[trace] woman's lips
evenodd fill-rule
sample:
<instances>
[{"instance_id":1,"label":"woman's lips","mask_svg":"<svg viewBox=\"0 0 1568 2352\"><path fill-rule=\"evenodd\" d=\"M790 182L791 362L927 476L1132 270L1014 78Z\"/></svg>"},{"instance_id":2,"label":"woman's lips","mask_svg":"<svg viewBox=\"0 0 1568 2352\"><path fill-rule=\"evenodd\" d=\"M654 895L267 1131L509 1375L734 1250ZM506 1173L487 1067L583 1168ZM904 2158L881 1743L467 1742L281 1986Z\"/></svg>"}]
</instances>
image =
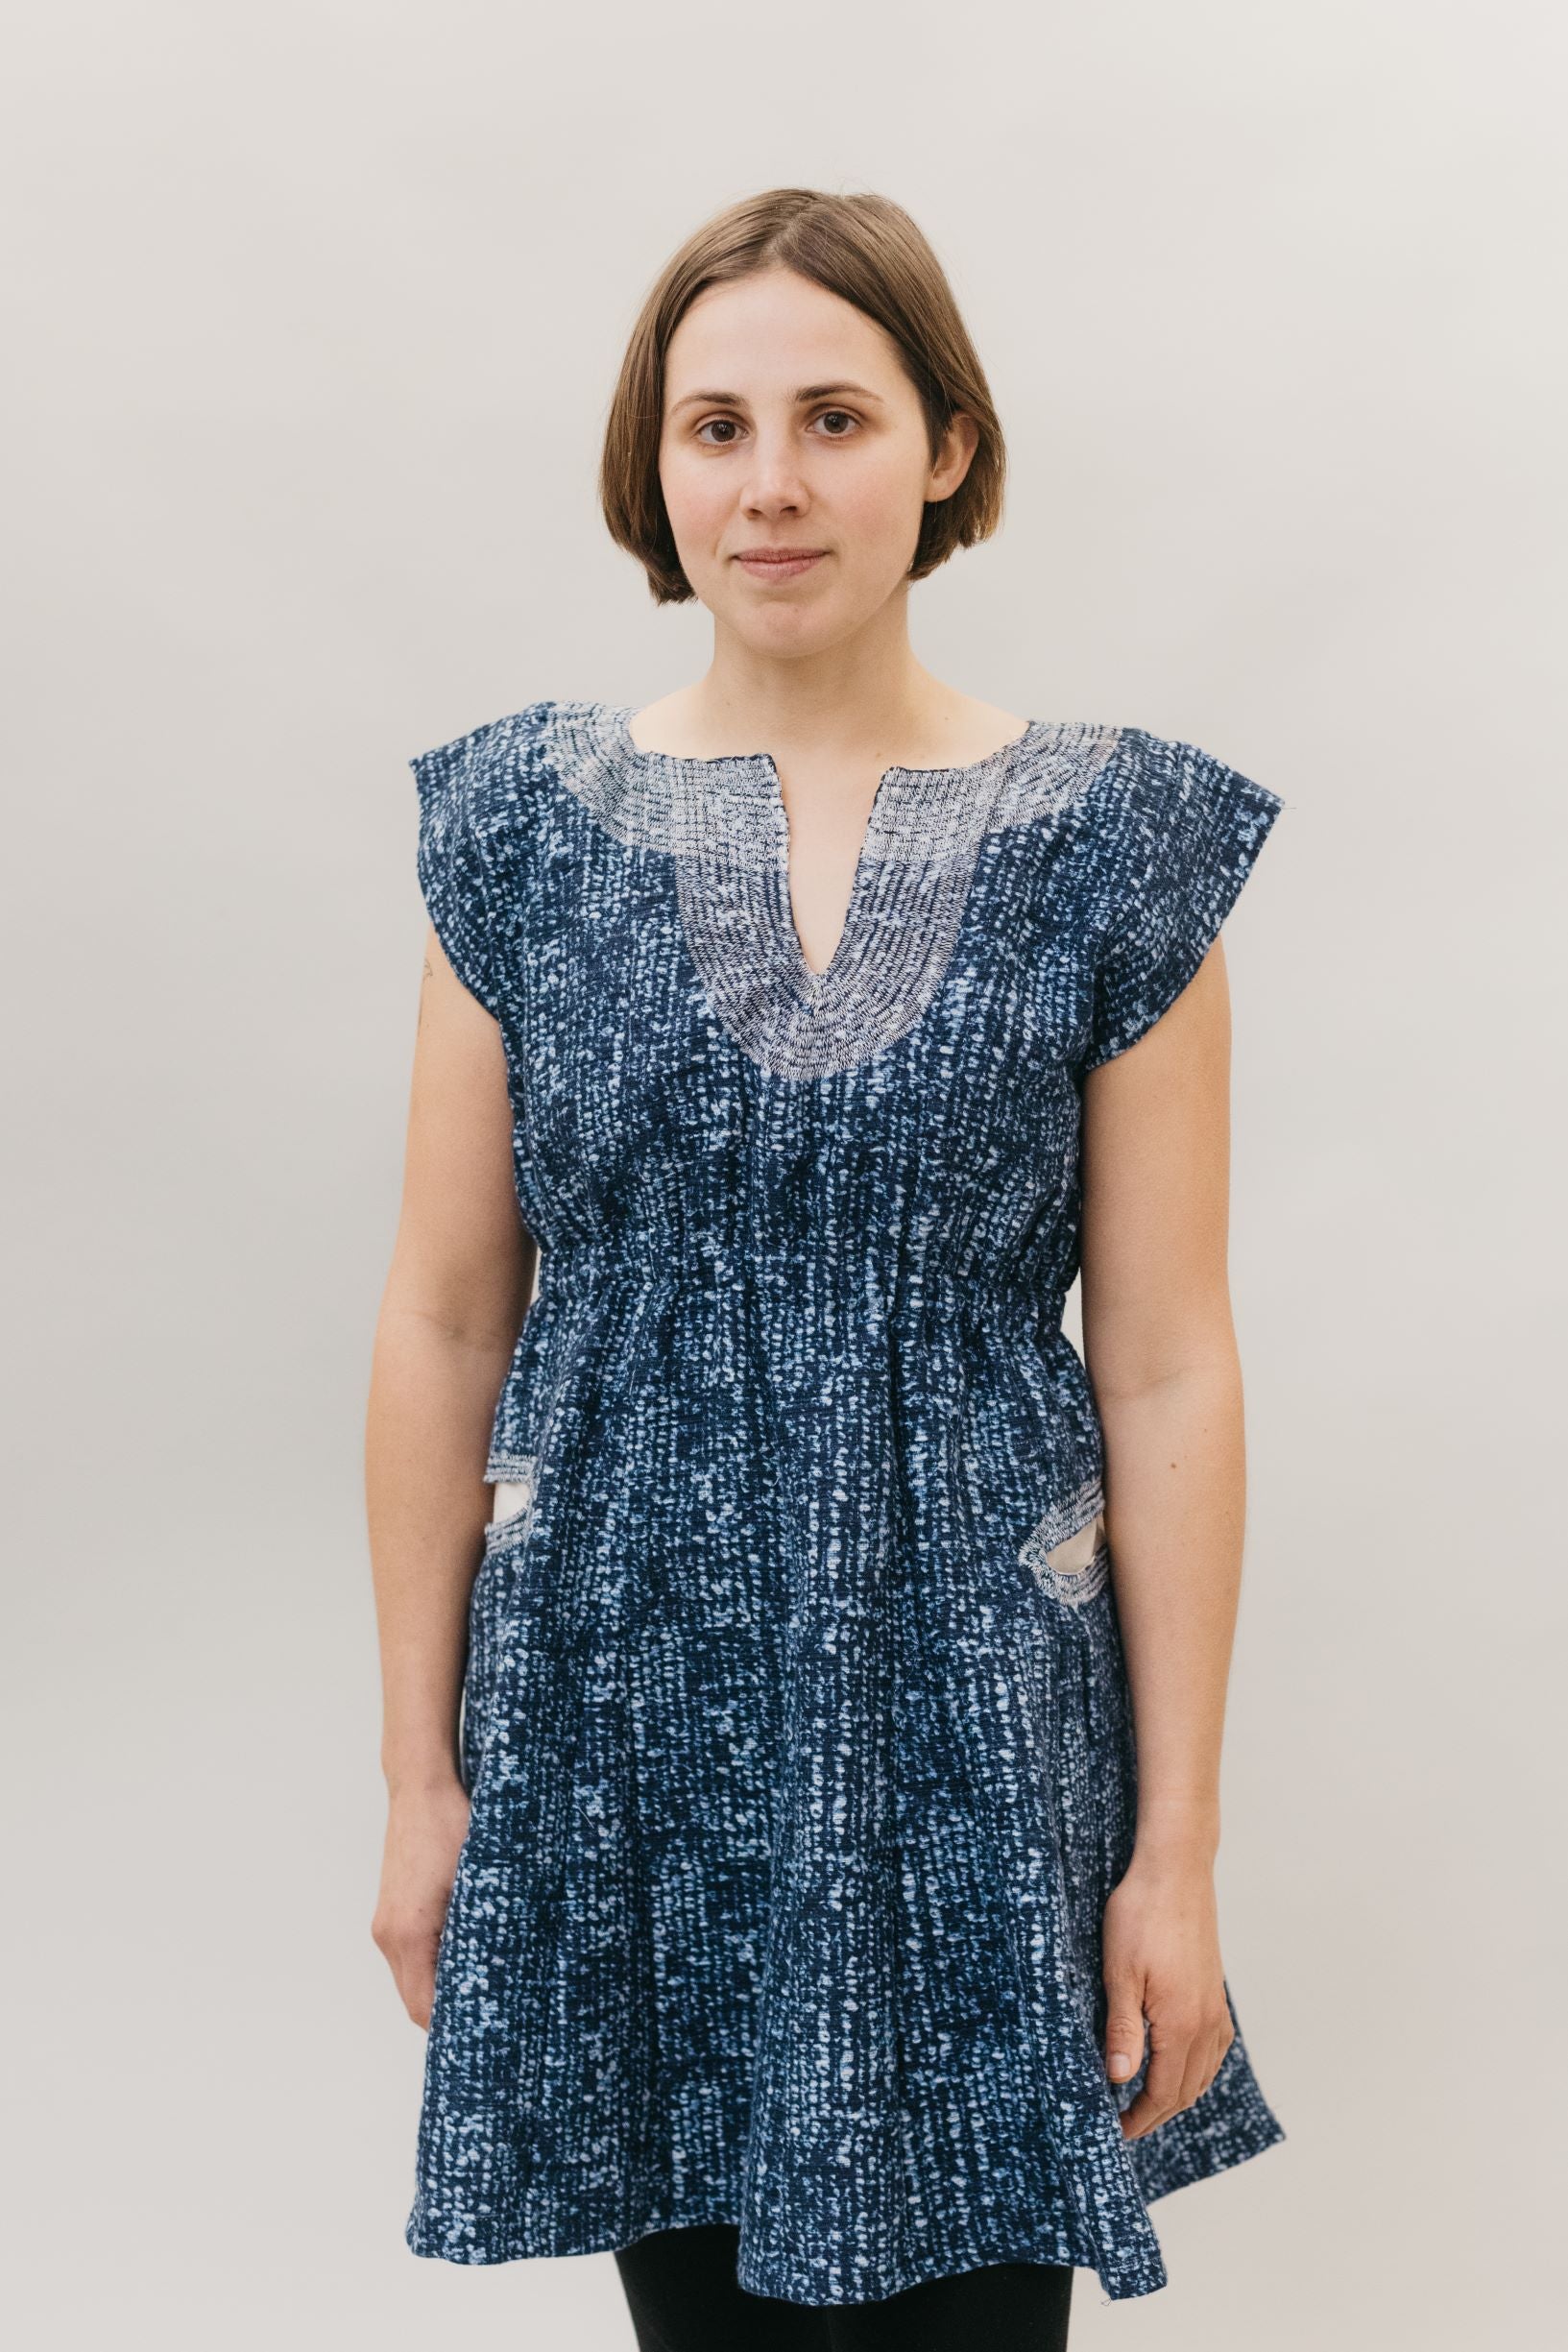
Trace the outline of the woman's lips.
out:
<instances>
[{"instance_id":1,"label":"woman's lips","mask_svg":"<svg viewBox=\"0 0 1568 2352\"><path fill-rule=\"evenodd\" d=\"M776 581L799 577L811 569L814 564L822 559L823 551L804 551L798 555L777 556L739 555L736 559L751 577L765 581Z\"/></svg>"}]
</instances>

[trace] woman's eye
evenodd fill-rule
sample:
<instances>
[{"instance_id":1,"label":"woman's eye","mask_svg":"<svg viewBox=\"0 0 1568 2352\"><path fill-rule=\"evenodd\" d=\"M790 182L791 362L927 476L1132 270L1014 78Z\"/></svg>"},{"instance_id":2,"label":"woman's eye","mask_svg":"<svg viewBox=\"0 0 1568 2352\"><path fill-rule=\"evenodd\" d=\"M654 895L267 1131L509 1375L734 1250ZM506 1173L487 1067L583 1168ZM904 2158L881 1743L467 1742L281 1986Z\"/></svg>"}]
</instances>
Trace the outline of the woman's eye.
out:
<instances>
[{"instance_id":1,"label":"woman's eye","mask_svg":"<svg viewBox=\"0 0 1568 2352\"><path fill-rule=\"evenodd\" d=\"M734 438L740 429L736 420L727 418L705 420L696 429L697 438L706 446L721 448L733 446ZM827 431L826 438L848 438L851 433L842 428L856 428L859 421L852 412L832 408L821 413L816 421L832 428ZM708 434L717 431L719 439L707 439Z\"/></svg>"}]
</instances>

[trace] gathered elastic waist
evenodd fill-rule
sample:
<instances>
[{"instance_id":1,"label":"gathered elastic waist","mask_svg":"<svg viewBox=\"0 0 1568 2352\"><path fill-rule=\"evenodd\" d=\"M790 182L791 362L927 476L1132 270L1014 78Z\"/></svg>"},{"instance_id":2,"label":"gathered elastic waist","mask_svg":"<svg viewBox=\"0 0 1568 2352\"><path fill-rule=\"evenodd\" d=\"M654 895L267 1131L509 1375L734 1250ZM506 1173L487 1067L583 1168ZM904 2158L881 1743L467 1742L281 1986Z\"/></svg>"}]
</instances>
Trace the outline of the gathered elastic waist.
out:
<instances>
[{"instance_id":1,"label":"gathered elastic waist","mask_svg":"<svg viewBox=\"0 0 1568 2352\"><path fill-rule=\"evenodd\" d=\"M938 1262L912 1265L906 1257L868 1263L863 1256L825 1276L821 1267L787 1257L769 1261L698 1249L660 1257L607 1249L599 1251L573 1250L554 1264L542 1257L538 1299L588 1306L624 1294L725 1299L761 1291L779 1307L830 1302L841 1311L875 1302L904 1318L975 1316L994 1325L1022 1329L1042 1324L1044 1302L1033 1289L999 1278L994 1270L957 1270Z\"/></svg>"}]
</instances>

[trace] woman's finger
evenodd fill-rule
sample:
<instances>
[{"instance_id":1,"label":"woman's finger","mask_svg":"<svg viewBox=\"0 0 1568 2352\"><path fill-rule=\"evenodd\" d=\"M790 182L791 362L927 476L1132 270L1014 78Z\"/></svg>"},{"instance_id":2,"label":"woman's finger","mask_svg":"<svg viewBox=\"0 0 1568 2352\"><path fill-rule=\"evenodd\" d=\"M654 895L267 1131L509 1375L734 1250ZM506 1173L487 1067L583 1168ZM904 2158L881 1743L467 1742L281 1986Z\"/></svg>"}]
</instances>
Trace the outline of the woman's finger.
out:
<instances>
[{"instance_id":1,"label":"woman's finger","mask_svg":"<svg viewBox=\"0 0 1568 2352\"><path fill-rule=\"evenodd\" d=\"M1152 2052L1143 2088L1122 2119L1123 2137L1136 2138L1180 2110L1181 2093L1193 2038L1190 2030L1185 2027L1163 2035L1151 2028Z\"/></svg>"},{"instance_id":2,"label":"woman's finger","mask_svg":"<svg viewBox=\"0 0 1568 2352\"><path fill-rule=\"evenodd\" d=\"M1124 2082L1136 2073L1144 2057L1145 2038L1142 1979L1130 1971L1120 1971L1107 1976L1106 1983L1109 2005L1105 2041L1107 2073L1114 2082Z\"/></svg>"}]
</instances>

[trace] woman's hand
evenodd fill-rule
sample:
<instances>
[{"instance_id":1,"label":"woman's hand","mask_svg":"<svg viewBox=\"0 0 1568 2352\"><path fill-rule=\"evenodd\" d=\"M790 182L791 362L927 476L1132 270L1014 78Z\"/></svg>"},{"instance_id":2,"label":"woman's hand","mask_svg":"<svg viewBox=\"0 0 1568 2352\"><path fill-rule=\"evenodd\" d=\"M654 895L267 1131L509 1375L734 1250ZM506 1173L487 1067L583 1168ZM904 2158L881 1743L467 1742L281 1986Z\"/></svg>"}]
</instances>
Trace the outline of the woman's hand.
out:
<instances>
[{"instance_id":1,"label":"woman's hand","mask_svg":"<svg viewBox=\"0 0 1568 2352\"><path fill-rule=\"evenodd\" d=\"M415 1792L394 1795L390 1806L377 1903L372 1926L372 1938L388 1961L408 2015L422 2028L428 2027L433 2000L436 1959L469 1820L470 1800L456 1778Z\"/></svg>"},{"instance_id":2,"label":"woman's hand","mask_svg":"<svg viewBox=\"0 0 1568 2352\"><path fill-rule=\"evenodd\" d=\"M1212 1860L1205 1853L1135 1849L1132 1862L1106 1903L1103 1921L1103 1972L1109 2005L1106 2044L1107 2070L1112 2081L1125 2081L1142 2060L1146 2018L1150 2056L1145 2084L1121 2121L1124 2139L1138 2138L1194 2101L1213 2080L1235 2035L1223 1984Z\"/></svg>"}]
</instances>

